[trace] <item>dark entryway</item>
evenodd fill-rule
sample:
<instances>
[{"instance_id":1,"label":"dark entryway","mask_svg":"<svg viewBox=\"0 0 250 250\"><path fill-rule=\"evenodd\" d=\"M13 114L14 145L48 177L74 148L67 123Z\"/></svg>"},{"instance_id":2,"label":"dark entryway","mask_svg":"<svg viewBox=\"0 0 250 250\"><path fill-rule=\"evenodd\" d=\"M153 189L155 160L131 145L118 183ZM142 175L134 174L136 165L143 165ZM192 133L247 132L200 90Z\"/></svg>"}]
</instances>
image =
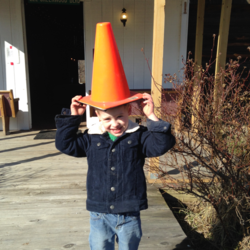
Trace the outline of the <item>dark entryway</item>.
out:
<instances>
[{"instance_id":1,"label":"dark entryway","mask_svg":"<svg viewBox=\"0 0 250 250\"><path fill-rule=\"evenodd\" d=\"M227 56L227 63L230 59L237 60L238 56L241 56L242 59L240 60L242 64L240 70L245 66L250 69L250 60L244 61L244 60L249 57L249 52L247 48L250 46L250 31L249 27L250 17L250 5L247 0L232 0L232 6L229 33L228 41ZM203 45L202 62L204 69L206 63L208 63L211 57L211 50L213 47L213 34L217 35L216 36L215 41L215 45L213 51L212 61L216 58L217 41L218 37L220 20L222 0L207 0L205 7L204 27L203 40ZM191 57L194 58L195 46L196 25L197 13L197 8L198 0L190 0L189 22L188 33L188 41L187 52L191 51L193 53Z\"/></svg>"},{"instance_id":2,"label":"dark entryway","mask_svg":"<svg viewBox=\"0 0 250 250\"><path fill-rule=\"evenodd\" d=\"M71 98L77 95L85 95L85 84L79 84L78 77L78 60L84 60L83 17L83 5L82 1L79 5L61 5L39 4L30 4L25 0L25 13L27 42L30 88L32 120L32 128L37 129L46 129L55 127L54 120L55 115L60 113L63 107L69 108L71 102Z\"/></svg>"}]
</instances>

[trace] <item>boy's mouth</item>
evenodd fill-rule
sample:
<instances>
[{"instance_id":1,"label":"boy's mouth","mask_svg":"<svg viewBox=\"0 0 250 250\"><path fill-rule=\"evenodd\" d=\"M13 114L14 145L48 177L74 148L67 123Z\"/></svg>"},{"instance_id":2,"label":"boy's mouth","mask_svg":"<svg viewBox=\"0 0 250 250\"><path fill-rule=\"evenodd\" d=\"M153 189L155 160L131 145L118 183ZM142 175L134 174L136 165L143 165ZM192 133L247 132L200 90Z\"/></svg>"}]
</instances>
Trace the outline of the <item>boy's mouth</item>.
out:
<instances>
[{"instance_id":1,"label":"boy's mouth","mask_svg":"<svg viewBox=\"0 0 250 250\"><path fill-rule=\"evenodd\" d=\"M120 128L118 129L111 129L112 133L117 134L121 133L122 129Z\"/></svg>"},{"instance_id":2,"label":"boy's mouth","mask_svg":"<svg viewBox=\"0 0 250 250\"><path fill-rule=\"evenodd\" d=\"M113 130L113 131L115 134L119 134L121 131L121 129L117 130Z\"/></svg>"}]
</instances>

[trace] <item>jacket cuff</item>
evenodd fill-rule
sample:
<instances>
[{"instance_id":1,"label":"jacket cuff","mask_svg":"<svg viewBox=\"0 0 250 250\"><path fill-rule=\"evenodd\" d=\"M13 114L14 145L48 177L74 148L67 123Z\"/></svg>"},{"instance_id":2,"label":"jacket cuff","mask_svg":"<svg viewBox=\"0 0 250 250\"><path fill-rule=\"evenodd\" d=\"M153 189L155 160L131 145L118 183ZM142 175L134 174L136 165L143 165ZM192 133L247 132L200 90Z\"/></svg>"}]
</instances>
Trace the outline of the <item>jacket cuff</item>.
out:
<instances>
[{"instance_id":1,"label":"jacket cuff","mask_svg":"<svg viewBox=\"0 0 250 250\"><path fill-rule=\"evenodd\" d=\"M71 110L67 108L63 108L61 112L61 115L71 115Z\"/></svg>"},{"instance_id":2,"label":"jacket cuff","mask_svg":"<svg viewBox=\"0 0 250 250\"><path fill-rule=\"evenodd\" d=\"M160 119L158 120L160 121L154 121L150 119L147 119L147 127L149 131L162 132L168 133L170 132L171 134L171 124L167 122Z\"/></svg>"}]
</instances>

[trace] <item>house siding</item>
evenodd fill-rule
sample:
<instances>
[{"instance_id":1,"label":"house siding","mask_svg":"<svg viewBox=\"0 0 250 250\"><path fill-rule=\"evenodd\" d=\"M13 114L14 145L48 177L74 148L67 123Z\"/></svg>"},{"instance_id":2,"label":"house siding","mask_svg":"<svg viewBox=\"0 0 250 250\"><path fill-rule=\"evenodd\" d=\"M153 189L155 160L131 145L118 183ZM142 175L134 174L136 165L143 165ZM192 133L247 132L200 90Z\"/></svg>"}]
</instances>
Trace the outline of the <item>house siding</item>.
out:
<instances>
[{"instance_id":1,"label":"house siding","mask_svg":"<svg viewBox=\"0 0 250 250\"><path fill-rule=\"evenodd\" d=\"M153 34L153 18L154 0L90 0L84 2L85 43L86 77L86 95L91 89L91 85L95 29L96 23L101 22L111 22L114 33L128 83L130 89L151 89L151 83L152 48ZM181 78L183 64L182 63L182 57L186 58L188 19L188 9L189 1L185 0L166 0L165 15L165 34L164 47L163 80L164 82L164 74L171 73L171 74L178 73ZM120 20L121 11L123 7L127 10L128 19L124 28ZM96 117L90 118L89 113L87 109L87 125L90 126L96 121ZM171 82L163 85L166 88L172 88ZM184 4L186 3L187 12L184 14Z\"/></svg>"},{"instance_id":2,"label":"house siding","mask_svg":"<svg viewBox=\"0 0 250 250\"><path fill-rule=\"evenodd\" d=\"M14 98L20 98L19 105L19 111L16 118L10 118L10 130L17 130L21 129L26 130L31 128L30 110L29 105L28 90L27 67L25 55L26 48L25 47L25 33L23 21L23 13L22 15L23 8L23 4L21 0L1 0L0 7L0 90L7 90L12 89L14 94ZM14 60L14 65L11 65L8 60L7 53L7 48L10 46L14 46L12 47L18 50L19 56L18 60ZM2 122L0 119L0 129L2 129Z\"/></svg>"},{"instance_id":3,"label":"house siding","mask_svg":"<svg viewBox=\"0 0 250 250\"><path fill-rule=\"evenodd\" d=\"M85 57L86 87L86 95L91 89L91 85L94 43L96 23L105 21L111 22L123 65L130 89L149 89L151 85L152 44L153 36L153 16L154 0L84 0L84 35ZM17 117L10 120L10 129L31 129L31 111L29 87L28 71L25 26L24 19L23 0L1 0L0 7L0 89L13 89L14 96L20 98L19 105L19 111ZM183 8L185 1L189 5L189 0L166 0L165 36L164 49L163 77L165 73L177 73L181 68L181 56L186 56L188 14L183 14ZM6 60L6 44L12 45L19 50L20 62L16 63L12 67ZM120 21L121 11L123 7L127 9L128 19L125 28ZM89 109L87 109L87 121L88 127L94 121L89 114ZM163 86L170 89L171 85L167 83ZM0 129L2 128L1 119L0 121Z\"/></svg>"}]
</instances>

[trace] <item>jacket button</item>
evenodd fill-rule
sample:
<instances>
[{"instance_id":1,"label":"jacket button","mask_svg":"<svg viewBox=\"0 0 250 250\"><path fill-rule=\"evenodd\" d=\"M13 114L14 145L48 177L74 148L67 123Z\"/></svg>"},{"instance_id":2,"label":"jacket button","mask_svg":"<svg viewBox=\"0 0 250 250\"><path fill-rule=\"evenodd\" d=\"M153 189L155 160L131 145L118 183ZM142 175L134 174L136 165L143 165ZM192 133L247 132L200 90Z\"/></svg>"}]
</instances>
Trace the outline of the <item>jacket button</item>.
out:
<instances>
[{"instance_id":1,"label":"jacket button","mask_svg":"<svg viewBox=\"0 0 250 250\"><path fill-rule=\"evenodd\" d=\"M100 141L99 143L97 143L98 148L101 144Z\"/></svg>"},{"instance_id":2,"label":"jacket button","mask_svg":"<svg viewBox=\"0 0 250 250\"><path fill-rule=\"evenodd\" d=\"M112 152L115 152L115 149L112 149Z\"/></svg>"},{"instance_id":3,"label":"jacket button","mask_svg":"<svg viewBox=\"0 0 250 250\"><path fill-rule=\"evenodd\" d=\"M111 187L111 191L115 191L115 187Z\"/></svg>"},{"instance_id":4,"label":"jacket button","mask_svg":"<svg viewBox=\"0 0 250 250\"><path fill-rule=\"evenodd\" d=\"M164 129L165 130L168 128L165 126Z\"/></svg>"},{"instance_id":5,"label":"jacket button","mask_svg":"<svg viewBox=\"0 0 250 250\"><path fill-rule=\"evenodd\" d=\"M115 167L111 167L111 170L114 171L115 169Z\"/></svg>"},{"instance_id":6,"label":"jacket button","mask_svg":"<svg viewBox=\"0 0 250 250\"><path fill-rule=\"evenodd\" d=\"M111 205L110 208L111 209L113 210L114 209L114 205Z\"/></svg>"},{"instance_id":7,"label":"jacket button","mask_svg":"<svg viewBox=\"0 0 250 250\"><path fill-rule=\"evenodd\" d=\"M133 142L130 140L129 139L128 144L131 144Z\"/></svg>"}]
</instances>

